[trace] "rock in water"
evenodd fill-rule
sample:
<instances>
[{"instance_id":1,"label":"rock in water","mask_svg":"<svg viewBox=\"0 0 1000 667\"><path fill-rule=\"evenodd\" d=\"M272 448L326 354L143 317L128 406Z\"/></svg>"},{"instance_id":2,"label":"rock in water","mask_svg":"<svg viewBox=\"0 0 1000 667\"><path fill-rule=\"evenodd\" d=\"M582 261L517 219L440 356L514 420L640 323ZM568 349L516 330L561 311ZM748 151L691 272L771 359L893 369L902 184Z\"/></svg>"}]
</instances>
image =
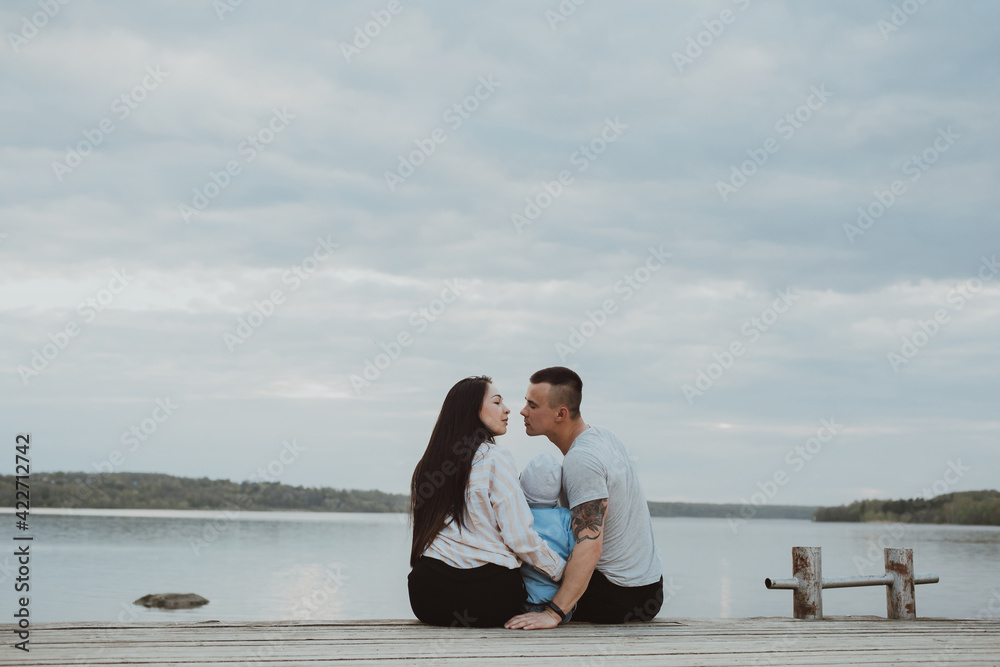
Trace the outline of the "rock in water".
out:
<instances>
[{"instance_id":1,"label":"rock in water","mask_svg":"<svg viewBox=\"0 0 1000 667\"><path fill-rule=\"evenodd\" d=\"M184 594L170 593L164 594L152 594L146 595L135 601L134 604L151 608L184 609L198 607L206 604L210 601L199 595L191 593Z\"/></svg>"}]
</instances>

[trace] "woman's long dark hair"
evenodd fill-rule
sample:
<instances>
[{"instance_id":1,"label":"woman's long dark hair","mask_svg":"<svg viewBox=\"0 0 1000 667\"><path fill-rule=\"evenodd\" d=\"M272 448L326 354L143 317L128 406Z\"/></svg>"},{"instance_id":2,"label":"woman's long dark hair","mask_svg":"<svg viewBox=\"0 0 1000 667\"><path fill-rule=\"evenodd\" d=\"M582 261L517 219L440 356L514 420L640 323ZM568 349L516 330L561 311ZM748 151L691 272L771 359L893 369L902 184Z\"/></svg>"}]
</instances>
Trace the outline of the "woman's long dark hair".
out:
<instances>
[{"instance_id":1,"label":"woman's long dark hair","mask_svg":"<svg viewBox=\"0 0 1000 667\"><path fill-rule=\"evenodd\" d=\"M426 449L415 469L411 480L410 511L413 524L413 535L410 562L412 566L445 526L450 516L460 529L464 527L466 510L466 490L469 481L473 457L482 442L495 442L494 435L481 420L480 416L486 392L493 379L486 376L464 378L454 385L446 396Z\"/></svg>"}]
</instances>

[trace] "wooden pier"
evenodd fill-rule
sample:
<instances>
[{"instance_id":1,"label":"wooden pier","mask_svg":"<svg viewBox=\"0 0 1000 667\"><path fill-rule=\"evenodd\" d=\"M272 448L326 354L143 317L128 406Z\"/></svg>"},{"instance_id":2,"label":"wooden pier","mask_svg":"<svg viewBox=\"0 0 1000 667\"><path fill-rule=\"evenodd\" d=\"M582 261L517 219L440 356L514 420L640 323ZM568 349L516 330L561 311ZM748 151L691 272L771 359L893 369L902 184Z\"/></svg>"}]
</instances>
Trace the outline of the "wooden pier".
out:
<instances>
[{"instance_id":1,"label":"wooden pier","mask_svg":"<svg viewBox=\"0 0 1000 667\"><path fill-rule=\"evenodd\" d=\"M99 623L41 623L31 625L29 654L13 648L14 625L0 625L4 639L0 664L59 666L94 665L258 665L262 667L321 665L500 665L655 666L810 665L1000 665L1000 620L957 620L924 618L905 621L853 616L810 621L781 618L717 619L666 619L640 625L600 626L577 622L549 631L510 631L502 629L435 628L410 620L169 623L121 624Z\"/></svg>"}]
</instances>

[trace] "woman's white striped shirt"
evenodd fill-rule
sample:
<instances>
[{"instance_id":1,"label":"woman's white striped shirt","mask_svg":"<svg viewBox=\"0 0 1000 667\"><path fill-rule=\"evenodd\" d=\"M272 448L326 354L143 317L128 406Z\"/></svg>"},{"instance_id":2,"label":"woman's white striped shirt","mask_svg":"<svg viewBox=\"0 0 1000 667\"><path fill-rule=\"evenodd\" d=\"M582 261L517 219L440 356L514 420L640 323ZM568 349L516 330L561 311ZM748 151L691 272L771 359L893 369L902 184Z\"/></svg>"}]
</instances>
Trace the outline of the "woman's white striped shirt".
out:
<instances>
[{"instance_id":1,"label":"woman's white striped shirt","mask_svg":"<svg viewBox=\"0 0 1000 667\"><path fill-rule=\"evenodd\" d=\"M422 555L440 560L456 568L468 569L491 563L512 569L526 562L556 580L561 579L565 566L565 560L549 547L533 528L533 517L520 486L514 458L508 450L496 444L482 443L475 454L466 493L466 516L465 525L461 532L451 518Z\"/></svg>"}]
</instances>

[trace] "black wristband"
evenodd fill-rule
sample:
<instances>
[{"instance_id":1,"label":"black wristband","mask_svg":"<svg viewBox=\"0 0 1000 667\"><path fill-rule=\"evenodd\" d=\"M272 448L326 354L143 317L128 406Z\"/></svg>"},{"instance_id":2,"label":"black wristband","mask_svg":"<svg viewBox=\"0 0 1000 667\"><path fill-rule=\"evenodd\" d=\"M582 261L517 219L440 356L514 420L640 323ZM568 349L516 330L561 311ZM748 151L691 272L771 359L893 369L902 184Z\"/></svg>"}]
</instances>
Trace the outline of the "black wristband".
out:
<instances>
[{"instance_id":1,"label":"black wristband","mask_svg":"<svg viewBox=\"0 0 1000 667\"><path fill-rule=\"evenodd\" d=\"M560 624L566 622L566 615L553 601L549 601L547 607L555 611L560 618Z\"/></svg>"}]
</instances>

